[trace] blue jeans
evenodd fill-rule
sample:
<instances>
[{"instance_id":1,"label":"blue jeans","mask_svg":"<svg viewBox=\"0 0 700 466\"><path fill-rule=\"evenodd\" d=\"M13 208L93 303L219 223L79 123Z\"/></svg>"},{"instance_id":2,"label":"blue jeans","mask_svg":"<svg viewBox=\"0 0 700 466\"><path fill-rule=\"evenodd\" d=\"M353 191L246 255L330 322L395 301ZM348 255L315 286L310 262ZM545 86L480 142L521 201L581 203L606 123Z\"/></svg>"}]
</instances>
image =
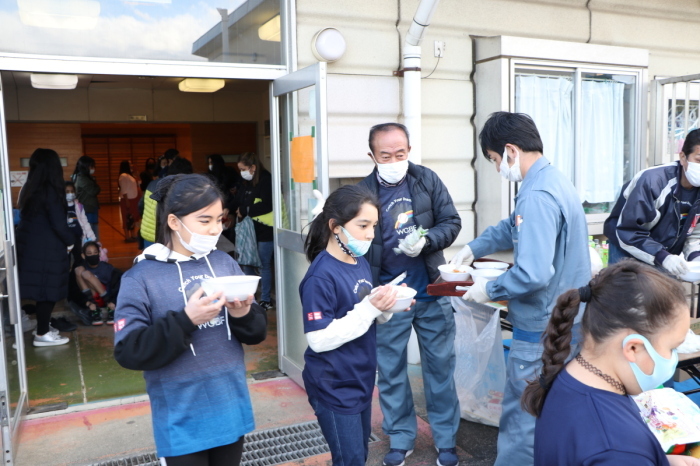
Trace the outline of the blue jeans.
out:
<instances>
[{"instance_id":1,"label":"blue jeans","mask_svg":"<svg viewBox=\"0 0 700 466\"><path fill-rule=\"evenodd\" d=\"M456 443L456 436L460 421L460 412L454 379L455 359L454 341L456 332L453 310L448 297L444 297L432 302L418 302L407 312L395 313L387 323L377 326L378 383L381 407L384 417L382 429L391 439L391 448L410 450L414 448L417 431L417 422L412 393L407 372L407 348L412 326L416 331L420 351L426 406L435 446L439 448L453 448Z\"/></svg>"},{"instance_id":2,"label":"blue jeans","mask_svg":"<svg viewBox=\"0 0 700 466\"><path fill-rule=\"evenodd\" d=\"M630 255L621 248L613 243L609 243L608 260L608 264L611 265L621 261L622 260L628 258L632 258L632 256Z\"/></svg>"},{"instance_id":3,"label":"blue jeans","mask_svg":"<svg viewBox=\"0 0 700 466\"><path fill-rule=\"evenodd\" d=\"M274 253L274 242L258 242L258 252L261 260L262 266L260 270L261 282L262 289L260 301L271 302L272 274L272 269ZM242 265L241 267L243 272L247 275L256 275L258 272L255 267L247 265Z\"/></svg>"},{"instance_id":4,"label":"blue jeans","mask_svg":"<svg viewBox=\"0 0 700 466\"><path fill-rule=\"evenodd\" d=\"M534 435L536 418L522 410L520 401L523 392L529 381L536 379L541 372L543 347L541 343L534 343L513 339L506 366L506 384L499 427L497 454L495 466L526 466L534 464ZM579 343L572 341L571 352L566 360L571 360L579 351ZM574 332L581 332L578 323L574 328Z\"/></svg>"},{"instance_id":5,"label":"blue jeans","mask_svg":"<svg viewBox=\"0 0 700 466\"><path fill-rule=\"evenodd\" d=\"M365 466L368 456L368 443L371 432L371 405L358 414L339 414L326 407L315 397L309 395L309 402L314 410L323 434L330 448L333 466Z\"/></svg>"}]
</instances>

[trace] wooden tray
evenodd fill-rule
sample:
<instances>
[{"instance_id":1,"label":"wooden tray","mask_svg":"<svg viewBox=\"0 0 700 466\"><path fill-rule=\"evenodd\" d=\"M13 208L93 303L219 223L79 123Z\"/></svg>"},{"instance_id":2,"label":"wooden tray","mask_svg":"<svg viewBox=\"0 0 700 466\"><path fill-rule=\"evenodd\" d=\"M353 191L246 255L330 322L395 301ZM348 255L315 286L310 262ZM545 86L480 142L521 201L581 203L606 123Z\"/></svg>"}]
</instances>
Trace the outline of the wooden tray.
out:
<instances>
[{"instance_id":1,"label":"wooden tray","mask_svg":"<svg viewBox=\"0 0 700 466\"><path fill-rule=\"evenodd\" d=\"M427 286L427 294L433 296L455 296L462 297L467 290L457 290L456 287L468 287L473 285L473 280L464 281L446 282L440 276L436 281L436 282ZM485 258L474 260L474 262L505 262L497 260ZM508 263L508 268L512 267L512 263Z\"/></svg>"}]
</instances>

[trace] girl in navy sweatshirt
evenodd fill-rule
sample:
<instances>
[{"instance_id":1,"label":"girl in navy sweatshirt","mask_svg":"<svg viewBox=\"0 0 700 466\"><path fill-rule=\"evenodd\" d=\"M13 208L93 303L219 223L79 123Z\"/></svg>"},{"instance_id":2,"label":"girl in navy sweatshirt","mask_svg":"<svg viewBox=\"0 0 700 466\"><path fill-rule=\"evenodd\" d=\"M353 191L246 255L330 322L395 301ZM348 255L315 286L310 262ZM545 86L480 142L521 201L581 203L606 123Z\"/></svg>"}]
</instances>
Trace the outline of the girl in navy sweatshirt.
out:
<instances>
[{"instance_id":1,"label":"girl in navy sweatshirt","mask_svg":"<svg viewBox=\"0 0 700 466\"><path fill-rule=\"evenodd\" d=\"M329 445L334 466L364 466L368 456L368 440L371 433L371 406L377 362L376 329L375 320L380 323L388 321L392 314L385 312L396 303L396 291L389 286L381 287L373 293L372 278L369 264L363 256L370 246L378 219L378 202L376 196L365 188L356 185L342 187L332 193L326 201L322 211L313 221L305 244L306 254L311 264L300 286L304 327L309 347L305 353L305 367L302 374L309 401L314 410L323 434Z\"/></svg>"},{"instance_id":2,"label":"girl in navy sweatshirt","mask_svg":"<svg viewBox=\"0 0 700 466\"><path fill-rule=\"evenodd\" d=\"M152 412L154 434L158 455L167 466L192 466L239 465L241 457L244 435L254 429L254 420L247 385L242 343L255 344L263 341L266 335L267 316L250 294L246 301L223 302L221 292L206 297L200 284L203 279L242 274L240 267L229 255L214 248L222 229L223 196L211 180L202 175L173 175L161 180L151 197L158 202L158 220L157 243L144 250L133 267L123 275L115 317L115 358L125 368L144 371Z\"/></svg>"}]
</instances>

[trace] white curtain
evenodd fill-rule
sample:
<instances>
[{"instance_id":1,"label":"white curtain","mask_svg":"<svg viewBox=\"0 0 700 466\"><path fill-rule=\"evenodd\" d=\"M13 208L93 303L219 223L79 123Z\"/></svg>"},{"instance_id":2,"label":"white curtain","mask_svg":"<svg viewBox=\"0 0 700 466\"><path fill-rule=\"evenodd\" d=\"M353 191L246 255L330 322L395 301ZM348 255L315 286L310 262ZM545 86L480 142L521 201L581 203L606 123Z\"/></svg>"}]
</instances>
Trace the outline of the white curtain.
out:
<instances>
[{"instance_id":1,"label":"white curtain","mask_svg":"<svg viewBox=\"0 0 700 466\"><path fill-rule=\"evenodd\" d=\"M582 201L590 203L614 202L623 184L624 172L624 83L612 81L584 81L581 88L582 98L581 119L581 161L580 165L581 175L577 189Z\"/></svg>"},{"instance_id":2,"label":"white curtain","mask_svg":"<svg viewBox=\"0 0 700 466\"><path fill-rule=\"evenodd\" d=\"M573 110L573 83L571 78L560 76L545 77L520 75L515 77L515 108L516 112L528 114L532 117L538 129L543 142L544 154L549 161L566 175L573 183L574 179L574 147Z\"/></svg>"}]
</instances>

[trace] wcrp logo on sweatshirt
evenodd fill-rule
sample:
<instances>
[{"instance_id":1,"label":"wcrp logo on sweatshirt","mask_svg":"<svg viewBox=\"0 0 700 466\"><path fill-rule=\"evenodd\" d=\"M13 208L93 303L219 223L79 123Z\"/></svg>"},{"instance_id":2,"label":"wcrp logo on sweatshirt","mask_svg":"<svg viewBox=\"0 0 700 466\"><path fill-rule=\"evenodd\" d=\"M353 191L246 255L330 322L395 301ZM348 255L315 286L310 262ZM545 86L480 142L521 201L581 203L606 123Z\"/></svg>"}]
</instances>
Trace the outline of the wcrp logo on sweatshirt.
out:
<instances>
[{"instance_id":1,"label":"wcrp logo on sweatshirt","mask_svg":"<svg viewBox=\"0 0 700 466\"><path fill-rule=\"evenodd\" d=\"M204 329L210 327L215 327L221 325L223 325L225 321L225 317L224 315L220 315L213 318L209 321L198 325L199 329Z\"/></svg>"}]
</instances>

